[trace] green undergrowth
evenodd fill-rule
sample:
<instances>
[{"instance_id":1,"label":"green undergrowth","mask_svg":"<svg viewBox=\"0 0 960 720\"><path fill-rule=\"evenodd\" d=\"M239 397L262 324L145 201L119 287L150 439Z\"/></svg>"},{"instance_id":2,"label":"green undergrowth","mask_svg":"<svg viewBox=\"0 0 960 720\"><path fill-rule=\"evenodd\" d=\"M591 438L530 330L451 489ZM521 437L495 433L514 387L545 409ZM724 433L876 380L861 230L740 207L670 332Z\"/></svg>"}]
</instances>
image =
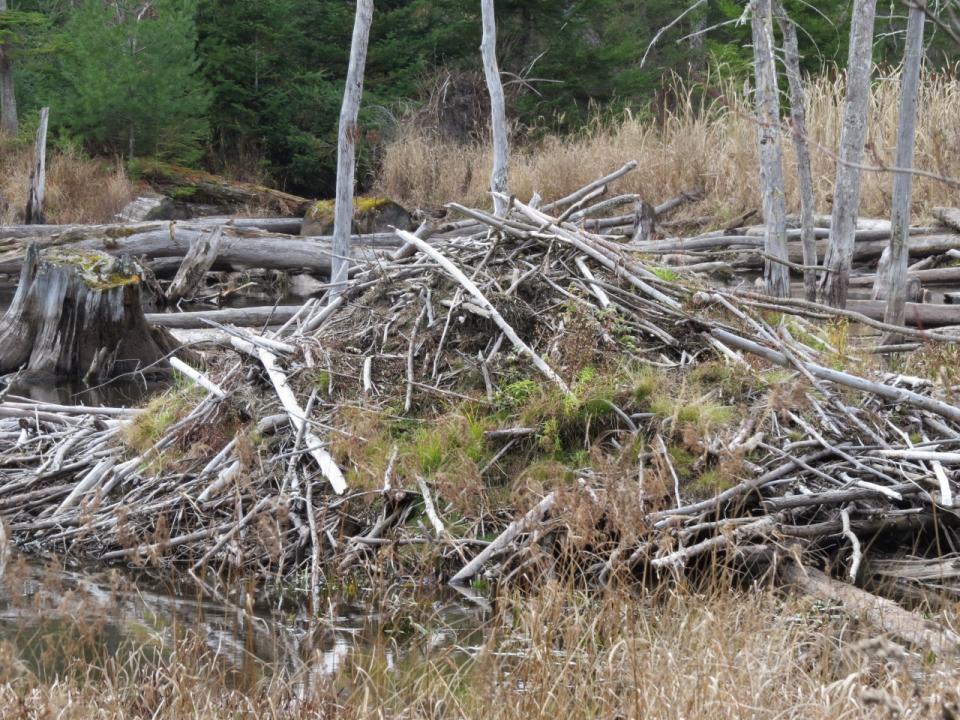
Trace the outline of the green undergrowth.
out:
<instances>
[{"instance_id":1,"label":"green undergrowth","mask_svg":"<svg viewBox=\"0 0 960 720\"><path fill-rule=\"evenodd\" d=\"M129 422L123 428L123 442L133 451L142 456L163 437L172 425L186 416L203 397L202 391L191 385L182 385L156 396Z\"/></svg>"},{"instance_id":2,"label":"green undergrowth","mask_svg":"<svg viewBox=\"0 0 960 720\"><path fill-rule=\"evenodd\" d=\"M628 362L607 367L585 366L575 375L569 396L541 377L520 376L502 379L491 403L484 400L452 402L409 417L396 407L376 408L345 404L336 411L331 447L335 458L345 470L352 489L381 489L389 470L392 485L416 490L418 477L427 481L440 500L440 507L453 533L500 511L513 513L547 491L573 486L585 471L602 483L614 484L637 475L639 463L646 464L652 487L673 488L672 473L676 473L687 494L706 495L738 482L741 459L715 455L716 437L735 435L757 395L767 390L764 380L751 370L708 361L691 369L665 369L649 363ZM516 431L511 436L496 434L508 430ZM667 452L665 457L660 449L661 440Z\"/></svg>"}]
</instances>

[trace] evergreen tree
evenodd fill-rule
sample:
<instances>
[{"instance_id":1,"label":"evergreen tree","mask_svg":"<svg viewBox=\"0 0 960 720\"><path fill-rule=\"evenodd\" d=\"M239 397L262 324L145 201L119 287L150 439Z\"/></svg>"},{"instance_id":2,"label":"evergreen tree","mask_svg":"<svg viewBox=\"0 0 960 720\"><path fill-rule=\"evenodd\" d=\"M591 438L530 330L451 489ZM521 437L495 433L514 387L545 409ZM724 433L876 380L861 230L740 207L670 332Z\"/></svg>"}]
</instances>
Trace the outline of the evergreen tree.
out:
<instances>
[{"instance_id":1,"label":"evergreen tree","mask_svg":"<svg viewBox=\"0 0 960 720\"><path fill-rule=\"evenodd\" d=\"M206 113L208 105L207 89L197 73L195 12L197 0L83 0L63 25L64 49L59 58L59 76L63 90L61 96L51 99L53 117L94 151L124 154L127 158L149 156L189 163L199 159L207 133Z\"/></svg>"}]
</instances>

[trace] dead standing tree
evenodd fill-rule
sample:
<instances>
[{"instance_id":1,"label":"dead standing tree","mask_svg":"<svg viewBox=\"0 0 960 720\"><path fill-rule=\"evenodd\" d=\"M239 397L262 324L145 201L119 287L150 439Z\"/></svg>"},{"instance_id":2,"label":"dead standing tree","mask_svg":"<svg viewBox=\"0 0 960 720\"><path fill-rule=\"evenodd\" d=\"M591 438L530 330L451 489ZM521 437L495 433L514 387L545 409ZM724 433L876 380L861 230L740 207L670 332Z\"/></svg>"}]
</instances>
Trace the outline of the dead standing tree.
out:
<instances>
[{"instance_id":1,"label":"dead standing tree","mask_svg":"<svg viewBox=\"0 0 960 720\"><path fill-rule=\"evenodd\" d=\"M16 136L18 129L18 121L15 88L13 77L12 65L9 51L0 37L0 135ZM0 14L8 11L8 0L0 0Z\"/></svg>"},{"instance_id":2,"label":"dead standing tree","mask_svg":"<svg viewBox=\"0 0 960 720\"><path fill-rule=\"evenodd\" d=\"M855 0L851 20L850 43L848 58L846 95L832 210L830 241L824 263L826 271L820 282L821 300L834 307L843 308L846 304L850 270L854 247L854 238L860 201L861 172L867 129L867 113L870 94L870 79L873 65L872 53L876 0Z\"/></svg>"},{"instance_id":3,"label":"dead standing tree","mask_svg":"<svg viewBox=\"0 0 960 720\"><path fill-rule=\"evenodd\" d=\"M505 215L508 201L503 197L508 195L508 173L509 151L504 93L496 57L496 30L494 6L493 0L481 0L483 33L481 47L485 77L491 101L491 125L493 144L493 164L490 185L494 200L495 213L499 218Z\"/></svg>"},{"instance_id":4,"label":"dead standing tree","mask_svg":"<svg viewBox=\"0 0 960 720\"><path fill-rule=\"evenodd\" d=\"M783 37L783 59L790 95L792 138L797 159L800 200L801 243L803 254L803 263L808 269L804 271L804 294L806 301L816 300L816 271L812 269L818 265L815 230L815 203L811 163L808 144L805 105L806 101L799 61L800 57L796 26L787 14L781 0L774 0L773 10Z\"/></svg>"},{"instance_id":5,"label":"dead standing tree","mask_svg":"<svg viewBox=\"0 0 960 720\"><path fill-rule=\"evenodd\" d=\"M46 150L49 108L44 106L40 113L40 119L36 137L34 166L31 172L25 216L25 223L34 225L46 223L43 207L45 192L46 164Z\"/></svg>"},{"instance_id":6,"label":"dead standing tree","mask_svg":"<svg viewBox=\"0 0 960 720\"><path fill-rule=\"evenodd\" d=\"M353 202L355 167L355 146L359 139L358 113L363 89L364 71L373 12L373 0L357 0L357 4L347 76L339 122L337 171L333 242L332 249L330 302L339 296L348 277L351 250L350 244L353 216Z\"/></svg>"},{"instance_id":7,"label":"dead standing tree","mask_svg":"<svg viewBox=\"0 0 960 720\"><path fill-rule=\"evenodd\" d=\"M764 264L764 276L767 292L777 297L790 297L789 267L785 263L788 259L786 224L786 214L778 97L774 56L771 0L752 0L751 4L756 83L756 107L758 122L758 133L763 214L766 227L765 236L765 251L768 256Z\"/></svg>"},{"instance_id":8,"label":"dead standing tree","mask_svg":"<svg viewBox=\"0 0 960 720\"><path fill-rule=\"evenodd\" d=\"M892 205L890 252L887 268L887 302L884 319L885 323L899 326L904 324L907 281L908 255L907 237L909 232L917 110L919 83L924 52L923 43L926 16L922 8L914 6L910 8L901 81L901 92L896 153L896 166L899 171L894 174ZM891 336L889 341L896 342Z\"/></svg>"}]
</instances>

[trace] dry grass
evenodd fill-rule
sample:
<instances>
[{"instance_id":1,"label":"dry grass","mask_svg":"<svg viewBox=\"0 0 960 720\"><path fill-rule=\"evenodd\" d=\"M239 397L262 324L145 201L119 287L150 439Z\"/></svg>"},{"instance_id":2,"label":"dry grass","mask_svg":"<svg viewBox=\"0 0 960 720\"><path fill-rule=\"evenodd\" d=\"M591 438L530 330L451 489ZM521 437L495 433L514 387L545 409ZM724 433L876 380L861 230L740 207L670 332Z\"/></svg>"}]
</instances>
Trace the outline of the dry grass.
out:
<instances>
[{"instance_id":1,"label":"dry grass","mask_svg":"<svg viewBox=\"0 0 960 720\"><path fill-rule=\"evenodd\" d=\"M599 597L548 584L531 597L504 598L480 645L430 650L429 632L399 644L385 636L375 647L358 648L333 675L324 675L317 655L294 674L251 666L250 672L230 673L200 637L185 632L158 648L156 636L138 652L86 652L56 674L37 674L8 643L0 647L0 718L243 718L482 718L488 720L543 718L902 718L955 717L957 697L955 666L949 659L924 658L869 633L870 629L832 608L759 590L698 594L673 590L639 596L617 589ZM78 648L93 635L77 630Z\"/></svg>"},{"instance_id":2,"label":"dry grass","mask_svg":"<svg viewBox=\"0 0 960 720\"><path fill-rule=\"evenodd\" d=\"M87 223L115 222L115 216L134 196L134 189L121 162L99 159L90 159L78 151L68 150L63 152L52 151L48 155L45 209L48 222L56 224ZM14 224L22 222L33 155L32 146L0 146L0 168L4 169L0 177L0 224Z\"/></svg>"},{"instance_id":3,"label":"dry grass","mask_svg":"<svg viewBox=\"0 0 960 720\"><path fill-rule=\"evenodd\" d=\"M756 129L749 101L742 90L726 82L713 97L700 101L701 93L675 82L676 109L666 114L660 124L628 116L620 122L597 122L577 135L565 137L550 136L539 142L514 148L510 171L510 188L522 199L537 191L545 198L560 197L634 158L640 162L639 169L617 183L617 192L634 192L655 203L694 188L704 190L705 200L686 209L687 216L715 216L722 221L759 206ZM489 149L481 145L460 146L445 142L410 123L386 149L376 192L417 207L435 208L453 199L468 204L485 204L490 163ZM917 136L916 167L942 175L960 178L960 128L954 119L960 116L960 86L953 75L927 75L922 83ZM819 77L808 85L808 120L812 143L813 168L819 211L828 212L835 172L834 153L842 125L843 78ZM868 163L877 166L892 164L899 99L899 77L895 73L880 78L874 85L871 106ZM883 217L889 214L892 174L872 171L864 177L861 215ZM919 178L914 189L915 211L921 215L932 206L955 203L957 188L933 180ZM794 212L797 208L795 159L791 141L784 139L788 202Z\"/></svg>"}]
</instances>

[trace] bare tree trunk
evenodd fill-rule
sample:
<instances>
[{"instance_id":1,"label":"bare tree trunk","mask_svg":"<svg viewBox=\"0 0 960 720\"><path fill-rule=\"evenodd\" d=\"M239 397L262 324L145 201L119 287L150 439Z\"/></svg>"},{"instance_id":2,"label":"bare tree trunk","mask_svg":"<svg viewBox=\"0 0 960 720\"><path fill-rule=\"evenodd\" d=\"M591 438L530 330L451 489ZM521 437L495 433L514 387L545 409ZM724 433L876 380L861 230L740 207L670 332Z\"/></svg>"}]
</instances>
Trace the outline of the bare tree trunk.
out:
<instances>
[{"instance_id":1,"label":"bare tree trunk","mask_svg":"<svg viewBox=\"0 0 960 720\"><path fill-rule=\"evenodd\" d=\"M337 174L334 225L330 302L339 296L348 277L351 230L354 206L353 201L355 166L355 146L359 139L360 133L357 121L363 88L364 72L370 29L373 13L373 0L357 0L357 4L346 83L339 121Z\"/></svg>"},{"instance_id":2,"label":"bare tree trunk","mask_svg":"<svg viewBox=\"0 0 960 720\"><path fill-rule=\"evenodd\" d=\"M756 83L756 96L762 201L765 226L765 251L767 255L786 261L788 257L786 227L786 215L778 95L773 50L772 33L771 0L752 0L751 4ZM767 292L777 297L790 297L789 268L785 264L766 259L764 265L764 276Z\"/></svg>"},{"instance_id":3,"label":"bare tree trunk","mask_svg":"<svg viewBox=\"0 0 960 720\"><path fill-rule=\"evenodd\" d=\"M41 109L39 126L37 132L35 146L35 163L31 173L25 217L25 224L45 224L43 206L45 191L45 164L49 108L45 107Z\"/></svg>"},{"instance_id":4,"label":"bare tree trunk","mask_svg":"<svg viewBox=\"0 0 960 720\"><path fill-rule=\"evenodd\" d=\"M896 173L894 177L892 204L890 253L887 275L887 301L884 322L895 325L904 324L907 281L908 253L907 238L909 230L913 176L911 172L913 166L919 83L924 51L923 45L925 12L921 7L910 7L904 58L901 79L901 92L896 152L896 167L906 171Z\"/></svg>"},{"instance_id":5,"label":"bare tree trunk","mask_svg":"<svg viewBox=\"0 0 960 720\"><path fill-rule=\"evenodd\" d=\"M495 215L501 217L506 213L507 201L498 195L508 195L508 174L509 152L504 94L496 57L496 26L493 0L481 0L483 33L481 48L485 76L491 102L491 124L494 154L490 185L494 196Z\"/></svg>"},{"instance_id":6,"label":"bare tree trunk","mask_svg":"<svg viewBox=\"0 0 960 720\"><path fill-rule=\"evenodd\" d=\"M7 49L0 43L0 135L15 136L18 131L18 117L14 82L13 78L12 65ZM0 0L0 13L8 10L7 0Z\"/></svg>"},{"instance_id":7,"label":"bare tree trunk","mask_svg":"<svg viewBox=\"0 0 960 720\"><path fill-rule=\"evenodd\" d=\"M851 22L850 43L847 68L847 83L843 122L833 199L830 242L824 262L825 272L820 283L821 300L834 307L843 308L846 303L850 269L854 245L854 235L860 202L861 172L868 122L867 117L870 92L870 79L873 65L872 52L876 0L855 0Z\"/></svg>"},{"instance_id":8,"label":"bare tree trunk","mask_svg":"<svg viewBox=\"0 0 960 720\"><path fill-rule=\"evenodd\" d=\"M810 156L807 141L807 131L805 111L805 97L799 63L799 53L796 26L787 14L781 0L774 0L774 12L783 35L784 65L789 86L792 126L792 136L797 160L800 197L801 243L803 250L803 264L814 268L818 263L815 233L815 204ZM817 277L815 270L806 270L804 274L804 293L806 301L816 300Z\"/></svg>"}]
</instances>

